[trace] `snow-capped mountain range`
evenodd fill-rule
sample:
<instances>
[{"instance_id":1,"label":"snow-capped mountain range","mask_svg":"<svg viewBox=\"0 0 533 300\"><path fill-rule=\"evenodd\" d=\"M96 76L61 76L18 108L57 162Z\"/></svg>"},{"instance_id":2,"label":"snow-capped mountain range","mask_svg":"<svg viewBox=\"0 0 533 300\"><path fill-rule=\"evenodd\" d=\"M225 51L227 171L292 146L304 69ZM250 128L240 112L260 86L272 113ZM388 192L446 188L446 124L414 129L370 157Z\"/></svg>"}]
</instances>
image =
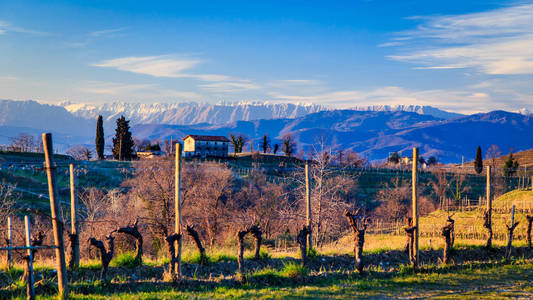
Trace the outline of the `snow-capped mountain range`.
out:
<instances>
[{"instance_id":1,"label":"snow-capped mountain range","mask_svg":"<svg viewBox=\"0 0 533 300\"><path fill-rule=\"evenodd\" d=\"M66 102L59 104L74 115L88 119L95 119L98 115L102 115L105 121L113 121L117 118L123 115L134 124L160 124L183 125L206 123L213 124L222 124L239 121L248 121L262 119L297 118L307 114L329 109L324 106L315 104L299 103L295 104L279 103L244 102L228 103L206 104L191 102L169 103L154 103L150 104L138 103L116 102L101 105L83 104L75 104Z\"/></svg>"},{"instance_id":2,"label":"snow-capped mountain range","mask_svg":"<svg viewBox=\"0 0 533 300\"><path fill-rule=\"evenodd\" d=\"M503 151L513 146L516 151L533 148L533 116L524 110L518 113L498 112L470 115L462 115L429 106L403 105L393 106L367 106L341 110L317 104L295 103L244 102L209 104L187 103L157 103L149 104L117 102L102 105L65 103L56 105L44 104L30 100L24 101L0 100L0 144L8 144L11 138L23 133L36 136L44 132L52 132L54 136L54 146L61 151L77 144L93 146L97 115L104 116L104 128L108 146L114 133L116 119L123 114L129 120L133 135L139 139L162 140L172 137L177 140L188 134L227 135L231 133L244 133L252 140L259 140L263 134L267 134L278 143L283 134L289 133L296 137L300 148L312 147L317 137L324 136L330 138L332 143L344 149L352 149L371 159L382 159L391 151L404 151L415 146L420 146L422 155L435 155L445 162L453 162L463 155L468 159L472 148L480 145L485 148L496 143Z\"/></svg>"},{"instance_id":3,"label":"snow-capped mountain range","mask_svg":"<svg viewBox=\"0 0 533 300\"><path fill-rule=\"evenodd\" d=\"M322 105L309 103L283 103L261 102L242 102L220 102L216 104L211 104L191 102L167 103L154 103L148 104L142 103L114 102L100 105L63 102L59 105L76 116L88 119L95 119L98 115L102 115L105 121L113 121L122 114L134 124L158 124L185 125L207 123L217 125L240 121L249 121L263 119L298 118L314 112L334 110L334 108ZM429 106L407 105L375 105L373 106L358 106L350 109L360 111L398 111L413 112L423 115L430 115L438 118L447 119L462 116L461 114L449 112Z\"/></svg>"}]
</instances>

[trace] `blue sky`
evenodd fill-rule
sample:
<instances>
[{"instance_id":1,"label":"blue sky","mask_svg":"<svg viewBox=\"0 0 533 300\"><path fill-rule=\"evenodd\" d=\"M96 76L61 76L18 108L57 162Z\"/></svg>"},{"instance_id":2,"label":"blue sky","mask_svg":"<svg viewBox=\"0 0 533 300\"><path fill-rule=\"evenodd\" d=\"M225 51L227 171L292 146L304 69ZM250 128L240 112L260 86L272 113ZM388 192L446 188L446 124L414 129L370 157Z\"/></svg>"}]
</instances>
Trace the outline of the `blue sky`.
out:
<instances>
[{"instance_id":1,"label":"blue sky","mask_svg":"<svg viewBox=\"0 0 533 300\"><path fill-rule=\"evenodd\" d=\"M199 101L212 103L223 101L312 102L341 108L379 104L405 104L430 105L458 112L482 112L496 109L515 110L523 108L533 111L533 3L512 1L413 1L204 1L10 1L0 0L0 99L33 99L50 103L62 101L97 103L116 101L145 102Z\"/></svg>"}]
</instances>

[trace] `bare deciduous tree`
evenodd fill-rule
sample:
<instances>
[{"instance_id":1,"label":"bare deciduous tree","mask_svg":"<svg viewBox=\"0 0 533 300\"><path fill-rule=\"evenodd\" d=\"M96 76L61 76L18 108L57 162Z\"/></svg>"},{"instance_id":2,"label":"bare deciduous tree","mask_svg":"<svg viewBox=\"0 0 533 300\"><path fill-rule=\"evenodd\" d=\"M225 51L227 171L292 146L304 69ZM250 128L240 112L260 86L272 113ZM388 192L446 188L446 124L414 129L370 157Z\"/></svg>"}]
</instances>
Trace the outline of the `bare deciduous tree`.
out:
<instances>
[{"instance_id":1,"label":"bare deciduous tree","mask_svg":"<svg viewBox=\"0 0 533 300\"><path fill-rule=\"evenodd\" d=\"M385 188L378 191L377 196L381 203L374 212L378 217L396 222L402 221L409 212L409 203L411 195L410 186L405 181L401 181L399 177L392 179L392 183L388 184Z\"/></svg>"},{"instance_id":2,"label":"bare deciduous tree","mask_svg":"<svg viewBox=\"0 0 533 300\"><path fill-rule=\"evenodd\" d=\"M22 133L17 136L17 137L13 138L9 138L10 143L11 143L10 147L13 151L24 152L32 152L35 146L35 141L33 136L28 134Z\"/></svg>"},{"instance_id":3,"label":"bare deciduous tree","mask_svg":"<svg viewBox=\"0 0 533 300\"><path fill-rule=\"evenodd\" d=\"M277 184L268 182L264 172L254 169L246 181L242 183L240 190L235 196L239 206L243 208L251 223L260 225L264 232L267 238L270 238L275 228L279 228L279 222L281 208L287 205L288 197L283 184Z\"/></svg>"},{"instance_id":4,"label":"bare deciduous tree","mask_svg":"<svg viewBox=\"0 0 533 300\"><path fill-rule=\"evenodd\" d=\"M211 248L214 246L217 237L228 224L230 213L229 209L232 203L231 189L233 182L233 176L231 171L226 166L218 164L203 164L184 169L183 178L183 202L184 215L194 221L203 221L203 226Z\"/></svg>"},{"instance_id":5,"label":"bare deciduous tree","mask_svg":"<svg viewBox=\"0 0 533 300\"><path fill-rule=\"evenodd\" d=\"M148 220L147 225L156 246L156 252L162 248L165 240L173 230L174 220L174 166L171 160L167 158L158 158L149 160L142 160L135 163L135 176L124 182L124 186L130 188L128 195L135 209L137 216Z\"/></svg>"},{"instance_id":6,"label":"bare deciduous tree","mask_svg":"<svg viewBox=\"0 0 533 300\"><path fill-rule=\"evenodd\" d=\"M77 145L70 148L66 151L66 154L72 156L74 159L79 160L91 160L92 156L92 150L85 146L81 145Z\"/></svg>"},{"instance_id":7,"label":"bare deciduous tree","mask_svg":"<svg viewBox=\"0 0 533 300\"><path fill-rule=\"evenodd\" d=\"M0 220L5 220L9 216L13 215L15 209L15 205L19 195L14 192L15 188L4 181L0 183Z\"/></svg>"},{"instance_id":8,"label":"bare deciduous tree","mask_svg":"<svg viewBox=\"0 0 533 300\"><path fill-rule=\"evenodd\" d=\"M324 138L318 141L312 154L312 161L310 173L312 182L311 187L312 227L311 230L317 245L320 246L327 242L328 238L334 238L346 228L343 214L344 210L351 209L355 206L355 193L357 185L357 178L358 174L340 169L334 166L330 148L327 145Z\"/></svg>"}]
</instances>

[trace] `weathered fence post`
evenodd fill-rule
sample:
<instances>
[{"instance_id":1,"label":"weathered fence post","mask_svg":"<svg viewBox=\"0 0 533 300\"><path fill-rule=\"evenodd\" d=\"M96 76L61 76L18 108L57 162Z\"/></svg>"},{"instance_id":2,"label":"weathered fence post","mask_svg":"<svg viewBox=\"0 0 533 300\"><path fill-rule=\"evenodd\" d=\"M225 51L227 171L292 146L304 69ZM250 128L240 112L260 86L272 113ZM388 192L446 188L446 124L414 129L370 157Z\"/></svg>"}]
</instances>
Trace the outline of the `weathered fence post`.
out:
<instances>
[{"instance_id":1,"label":"weathered fence post","mask_svg":"<svg viewBox=\"0 0 533 300\"><path fill-rule=\"evenodd\" d=\"M71 208L71 232L70 236L71 248L71 253L69 263L69 267L71 270L79 268L80 253L78 228L77 219L77 206L76 187L74 171L74 165L70 163L69 167L70 179L70 186Z\"/></svg>"},{"instance_id":2,"label":"weathered fence post","mask_svg":"<svg viewBox=\"0 0 533 300\"><path fill-rule=\"evenodd\" d=\"M306 225L309 231L308 235L307 236L307 244L308 250L312 250L312 228L311 223L312 225L311 203L310 177L309 163L307 162L306 162L305 167L305 173L306 195Z\"/></svg>"},{"instance_id":3,"label":"weathered fence post","mask_svg":"<svg viewBox=\"0 0 533 300\"><path fill-rule=\"evenodd\" d=\"M518 222L514 222L515 212L515 207L514 203L512 207L511 218L511 225L506 225L508 230L508 241L505 256L506 259L509 259L511 257L512 247L513 234L514 230L517 226L520 223Z\"/></svg>"},{"instance_id":4,"label":"weathered fence post","mask_svg":"<svg viewBox=\"0 0 533 300\"><path fill-rule=\"evenodd\" d=\"M11 269L12 265L12 249L13 244L12 239L13 241L12 234L12 221L11 217L8 217L7 222L7 226L8 226L7 230L8 248L9 246L8 253L8 258L7 256L8 264L8 268Z\"/></svg>"},{"instance_id":5,"label":"weathered fence post","mask_svg":"<svg viewBox=\"0 0 533 300\"><path fill-rule=\"evenodd\" d=\"M175 234L182 236L181 231L182 216L181 215L181 170L181 155L182 157L181 148L181 144L176 142L175 161ZM177 274L180 279L182 272L181 267L182 243L182 238L176 239L177 247L176 264L177 262Z\"/></svg>"},{"instance_id":6,"label":"weathered fence post","mask_svg":"<svg viewBox=\"0 0 533 300\"><path fill-rule=\"evenodd\" d=\"M418 148L413 148L412 167L412 210L414 233L414 265L415 269L418 265L419 261L419 228L418 209L417 186L417 174L418 152Z\"/></svg>"},{"instance_id":7,"label":"weathered fence post","mask_svg":"<svg viewBox=\"0 0 533 300\"><path fill-rule=\"evenodd\" d=\"M491 166L487 166L486 171L487 169L486 180L486 194L487 208L484 215L484 226L488 231L488 235L486 244L486 248L491 248L492 246L493 231L492 230L492 207L491 184Z\"/></svg>"},{"instance_id":8,"label":"weathered fence post","mask_svg":"<svg viewBox=\"0 0 533 300\"><path fill-rule=\"evenodd\" d=\"M59 212L59 203L56 192L56 175L53 157L53 150L52 137L50 133L43 133L42 136L45 158L45 162L48 182L49 194L51 213L54 235L54 243L56 247L55 251L56 253L56 264L58 279L58 283L59 299L68 299L68 291L66 266L63 236L63 221L61 220L61 216Z\"/></svg>"},{"instance_id":9,"label":"weathered fence post","mask_svg":"<svg viewBox=\"0 0 533 300\"><path fill-rule=\"evenodd\" d=\"M23 259L25 259L25 272L26 276L25 280L26 282L27 300L31 300L35 299L34 281L33 266L33 252L31 248L31 239L30 220L28 215L24 216L25 226L25 244L27 248L27 256Z\"/></svg>"}]
</instances>

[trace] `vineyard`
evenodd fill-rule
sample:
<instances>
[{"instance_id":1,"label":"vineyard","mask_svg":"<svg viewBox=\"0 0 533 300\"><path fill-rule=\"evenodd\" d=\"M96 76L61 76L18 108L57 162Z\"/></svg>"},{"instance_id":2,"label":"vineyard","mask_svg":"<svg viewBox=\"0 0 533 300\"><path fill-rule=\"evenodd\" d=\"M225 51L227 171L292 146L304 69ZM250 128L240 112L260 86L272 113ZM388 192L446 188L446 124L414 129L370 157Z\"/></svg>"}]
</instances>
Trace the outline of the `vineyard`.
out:
<instances>
[{"instance_id":1,"label":"vineyard","mask_svg":"<svg viewBox=\"0 0 533 300\"><path fill-rule=\"evenodd\" d=\"M85 299L132 298L144 299L186 297L196 298L303 297L321 298L368 297L388 298L392 294L408 297L411 293L419 297L446 296L451 287L464 294L483 279L514 296L529 298L533 292L529 287L532 276L531 223L533 219L533 192L529 175L503 178L498 171L476 174L469 169L416 169L331 165L319 159L309 162L293 159L255 156L210 160L186 160L179 157L135 162L97 161L74 161L66 156L46 155L22 155L0 152L1 200L16 199L14 206L2 211L2 252L4 265L0 274L0 298L65 297ZM478 295L491 296L491 289L480 289ZM397 201L398 206L393 209L385 203ZM452 278L464 278L460 284L452 283ZM501 277L489 276L498 271ZM488 227L491 233L488 245Z\"/></svg>"}]
</instances>

